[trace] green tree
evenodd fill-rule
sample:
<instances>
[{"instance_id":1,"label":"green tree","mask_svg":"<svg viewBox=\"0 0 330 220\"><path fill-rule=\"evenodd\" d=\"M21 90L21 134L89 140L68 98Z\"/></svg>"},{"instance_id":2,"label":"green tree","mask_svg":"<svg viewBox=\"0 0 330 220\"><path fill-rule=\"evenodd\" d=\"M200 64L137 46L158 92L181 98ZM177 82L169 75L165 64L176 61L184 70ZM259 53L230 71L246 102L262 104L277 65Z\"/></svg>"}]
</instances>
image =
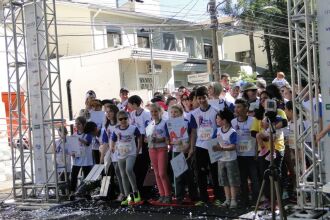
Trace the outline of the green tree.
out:
<instances>
[{"instance_id":1,"label":"green tree","mask_svg":"<svg viewBox=\"0 0 330 220\"><path fill-rule=\"evenodd\" d=\"M289 65L289 51L288 40L281 38L281 35L285 37L288 35L286 26L287 22L286 15L287 14L286 7L286 0L256 0L252 1L246 0L238 0L236 4L233 4L232 0L228 0L223 8L220 9L223 14L232 16L241 21L242 25L241 29L248 33L250 43L251 59L251 66L254 72L255 70L254 41L254 36L253 32L257 30L263 31L264 49L267 55L268 69L269 74L273 75L274 71L281 70L287 72ZM273 37L277 35L278 37Z\"/></svg>"}]
</instances>

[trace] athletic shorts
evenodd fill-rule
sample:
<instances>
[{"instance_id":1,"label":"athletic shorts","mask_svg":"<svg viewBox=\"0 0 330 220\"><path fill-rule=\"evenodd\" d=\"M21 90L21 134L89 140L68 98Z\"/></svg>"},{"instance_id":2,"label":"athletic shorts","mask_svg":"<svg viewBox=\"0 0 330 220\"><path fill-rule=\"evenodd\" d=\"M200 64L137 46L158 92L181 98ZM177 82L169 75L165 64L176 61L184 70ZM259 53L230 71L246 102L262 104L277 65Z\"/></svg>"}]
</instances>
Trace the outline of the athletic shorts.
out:
<instances>
[{"instance_id":1,"label":"athletic shorts","mask_svg":"<svg viewBox=\"0 0 330 220\"><path fill-rule=\"evenodd\" d=\"M240 178L240 174L237 160L234 160L230 161L218 161L219 182L219 184L222 186L240 186L241 183Z\"/></svg>"}]
</instances>

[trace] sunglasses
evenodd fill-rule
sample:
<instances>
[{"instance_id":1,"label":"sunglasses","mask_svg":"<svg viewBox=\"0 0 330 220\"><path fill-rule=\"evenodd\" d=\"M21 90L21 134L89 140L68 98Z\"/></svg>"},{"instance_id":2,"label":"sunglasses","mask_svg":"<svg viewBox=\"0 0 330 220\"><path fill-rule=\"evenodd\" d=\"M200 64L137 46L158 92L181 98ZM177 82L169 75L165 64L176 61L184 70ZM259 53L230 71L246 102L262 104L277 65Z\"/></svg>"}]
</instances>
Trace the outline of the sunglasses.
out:
<instances>
[{"instance_id":1,"label":"sunglasses","mask_svg":"<svg viewBox=\"0 0 330 220\"><path fill-rule=\"evenodd\" d=\"M120 121L129 119L127 118L129 117L123 117L125 118L121 118L117 119Z\"/></svg>"}]
</instances>

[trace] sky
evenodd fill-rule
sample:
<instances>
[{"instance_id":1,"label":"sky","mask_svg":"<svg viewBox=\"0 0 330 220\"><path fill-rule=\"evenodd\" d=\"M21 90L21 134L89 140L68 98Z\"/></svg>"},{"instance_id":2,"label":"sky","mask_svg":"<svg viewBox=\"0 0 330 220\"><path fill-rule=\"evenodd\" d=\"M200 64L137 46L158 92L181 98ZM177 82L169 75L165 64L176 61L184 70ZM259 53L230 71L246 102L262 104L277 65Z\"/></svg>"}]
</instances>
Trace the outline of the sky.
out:
<instances>
[{"instance_id":1,"label":"sky","mask_svg":"<svg viewBox=\"0 0 330 220\"><path fill-rule=\"evenodd\" d=\"M173 17L179 19L194 21L198 20L199 21L203 20L208 19L209 16L206 10L209 0L160 0L161 10L161 15L168 17ZM116 3L115 4L116 0L72 0L79 2L88 2L98 4L103 4L110 7L115 7ZM152 1L154 0L143 0L145 2L140 4L153 4ZM118 0L119 5L122 5L129 0Z\"/></svg>"}]
</instances>

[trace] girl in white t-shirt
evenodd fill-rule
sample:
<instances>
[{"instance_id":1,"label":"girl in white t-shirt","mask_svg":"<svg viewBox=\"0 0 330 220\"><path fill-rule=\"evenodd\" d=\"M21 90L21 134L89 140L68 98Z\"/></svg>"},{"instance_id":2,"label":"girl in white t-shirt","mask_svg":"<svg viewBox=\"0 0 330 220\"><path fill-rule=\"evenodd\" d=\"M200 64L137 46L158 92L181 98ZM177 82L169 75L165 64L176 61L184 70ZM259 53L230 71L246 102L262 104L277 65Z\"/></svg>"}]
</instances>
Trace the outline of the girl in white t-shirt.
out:
<instances>
[{"instance_id":1,"label":"girl in white t-shirt","mask_svg":"<svg viewBox=\"0 0 330 220\"><path fill-rule=\"evenodd\" d=\"M71 192L74 192L76 188L77 184L77 178L80 171L82 169L83 174L84 178L87 177L87 176L92 168L93 164L92 149L91 142L92 144L93 135L89 133L85 132L86 120L83 116L79 116L75 121L77 132L72 135L75 136L79 138L80 146L80 154L78 155L72 154L73 159L73 163L71 175ZM94 123L96 128L97 128L96 124Z\"/></svg>"},{"instance_id":2,"label":"girl in white t-shirt","mask_svg":"<svg viewBox=\"0 0 330 220\"><path fill-rule=\"evenodd\" d=\"M136 95L134 95L128 98L128 108L133 110L130 114L130 124L135 126L138 128L143 140L145 136L145 130L146 126L151 120L151 116L149 111L148 110L141 107L142 103L142 98ZM136 159L134 171L136 176L136 181L139 191L143 194L145 194L141 196L148 194L147 190L149 189L145 187L144 188L143 184L149 168L150 166L150 161L147 143L142 143L141 147L139 151Z\"/></svg>"},{"instance_id":3,"label":"girl in white t-shirt","mask_svg":"<svg viewBox=\"0 0 330 220\"><path fill-rule=\"evenodd\" d=\"M221 111L217 114L216 119L217 125L219 126L213 135L213 138L217 138L218 144L213 147L213 151L222 151L222 156L218 162L219 179L220 185L224 186L224 188L226 199L222 206L233 208L237 208L236 194L237 196L237 189L240 185L240 176L238 164L237 159L237 148L236 150L237 142L237 135L236 131L232 128L231 121L234 117L232 112L226 108L224 111Z\"/></svg>"},{"instance_id":4,"label":"girl in white t-shirt","mask_svg":"<svg viewBox=\"0 0 330 220\"><path fill-rule=\"evenodd\" d=\"M66 127L59 127L58 132L60 137L59 139L55 141L56 149L56 158L57 170L59 177L60 181L65 181L65 178L69 183L69 175L70 177L72 163L71 162L71 157L69 153L68 147L66 143L66 137L68 133ZM65 190L63 188L62 190L62 194L65 194Z\"/></svg>"},{"instance_id":5,"label":"girl in white t-shirt","mask_svg":"<svg viewBox=\"0 0 330 220\"><path fill-rule=\"evenodd\" d=\"M135 203L141 201L140 193L139 193L136 181L136 177L133 170L138 153L141 148L142 144L142 138L139 129L135 126L129 124L128 119L128 113L122 110L117 113L117 120L119 121L119 125L116 126L112 134L111 139L111 144L110 144L112 152L118 151L118 162L124 188L126 198L121 203L121 205L127 205L131 203ZM137 147L135 141L136 137L138 140L138 145Z\"/></svg>"},{"instance_id":6,"label":"girl in white t-shirt","mask_svg":"<svg viewBox=\"0 0 330 220\"><path fill-rule=\"evenodd\" d=\"M150 109L152 120L146 128L146 140L148 143L149 150L149 154L154 171L156 179L157 186L159 191L160 198L159 198L158 202L163 203L171 203L172 201L171 189L167 172L168 156L168 149L166 139L166 122L161 118L162 112L161 108L158 104L154 103L150 105Z\"/></svg>"},{"instance_id":7,"label":"girl in white t-shirt","mask_svg":"<svg viewBox=\"0 0 330 220\"><path fill-rule=\"evenodd\" d=\"M112 152L109 148L109 143L111 139L111 136L114 131L116 126L117 126L117 119L116 114L117 114L119 110L117 106L113 104L108 104L104 107L106 114L106 121L103 128L102 129L102 144L100 148L101 154L101 163L107 162L109 161L104 161L105 155L108 153L110 153L111 162L114 170L114 172L117 178L119 187L120 194L118 196L116 200L117 201L121 202L124 198L125 193L124 190L120 171L118 161L118 151ZM113 180L114 176L115 175L111 171L110 175ZM108 170L112 170L110 166ZM114 183L114 181L110 183Z\"/></svg>"}]
</instances>

